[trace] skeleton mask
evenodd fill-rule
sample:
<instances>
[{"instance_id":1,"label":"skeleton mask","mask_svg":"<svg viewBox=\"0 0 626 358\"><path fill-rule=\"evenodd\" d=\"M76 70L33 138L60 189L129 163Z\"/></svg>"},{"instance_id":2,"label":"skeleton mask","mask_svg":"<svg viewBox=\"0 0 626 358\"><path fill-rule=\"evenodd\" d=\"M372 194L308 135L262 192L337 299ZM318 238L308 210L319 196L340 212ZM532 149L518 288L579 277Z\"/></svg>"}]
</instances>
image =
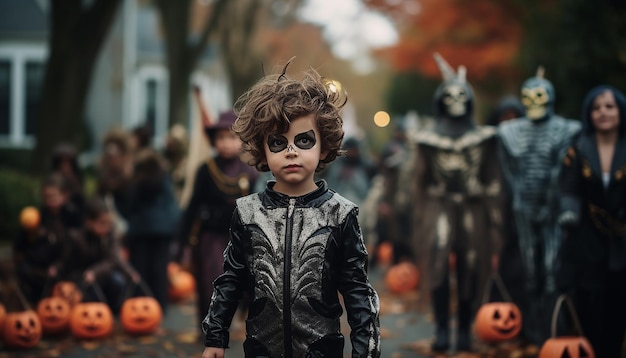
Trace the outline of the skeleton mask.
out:
<instances>
[{"instance_id":1,"label":"skeleton mask","mask_svg":"<svg viewBox=\"0 0 626 358\"><path fill-rule=\"evenodd\" d=\"M435 93L435 99L437 114L445 117L457 119L467 119L472 120L473 96L473 92L466 79L466 70L464 66L460 66L456 72L439 54L435 54L435 59L442 73L444 81L438 88Z\"/></svg>"},{"instance_id":2,"label":"skeleton mask","mask_svg":"<svg viewBox=\"0 0 626 358\"><path fill-rule=\"evenodd\" d=\"M443 93L442 101L445 107L448 114L453 117L459 117L465 115L467 112L467 103L469 100L468 94L466 92L464 87L456 84L452 84L444 88Z\"/></svg>"},{"instance_id":3,"label":"skeleton mask","mask_svg":"<svg viewBox=\"0 0 626 358\"><path fill-rule=\"evenodd\" d=\"M540 120L553 114L554 92L552 84L547 80L543 78L543 69L540 68L537 73L537 76L529 79L523 84L521 91L521 100L524 106L526 107L527 117L532 120Z\"/></svg>"}]
</instances>

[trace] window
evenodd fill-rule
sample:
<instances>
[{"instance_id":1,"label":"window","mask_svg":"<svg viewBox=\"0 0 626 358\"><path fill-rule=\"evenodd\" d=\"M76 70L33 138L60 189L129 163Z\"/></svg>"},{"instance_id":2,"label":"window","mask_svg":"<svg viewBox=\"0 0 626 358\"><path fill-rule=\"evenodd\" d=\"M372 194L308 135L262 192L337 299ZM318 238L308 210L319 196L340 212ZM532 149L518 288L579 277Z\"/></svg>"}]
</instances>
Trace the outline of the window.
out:
<instances>
[{"instance_id":1,"label":"window","mask_svg":"<svg viewBox=\"0 0 626 358\"><path fill-rule=\"evenodd\" d=\"M42 63L32 62L26 62L25 105L25 135L36 135L36 127L39 114L39 110L44 73L44 66Z\"/></svg>"},{"instance_id":2,"label":"window","mask_svg":"<svg viewBox=\"0 0 626 358\"><path fill-rule=\"evenodd\" d=\"M151 78L146 81L146 91L145 124L155 132L157 121L157 83L156 79Z\"/></svg>"},{"instance_id":3,"label":"window","mask_svg":"<svg viewBox=\"0 0 626 358\"><path fill-rule=\"evenodd\" d=\"M36 121L38 120L43 79L45 71L45 64L47 56L47 50L44 43L0 43L0 147L19 148L28 149L34 147L36 140Z\"/></svg>"}]
</instances>

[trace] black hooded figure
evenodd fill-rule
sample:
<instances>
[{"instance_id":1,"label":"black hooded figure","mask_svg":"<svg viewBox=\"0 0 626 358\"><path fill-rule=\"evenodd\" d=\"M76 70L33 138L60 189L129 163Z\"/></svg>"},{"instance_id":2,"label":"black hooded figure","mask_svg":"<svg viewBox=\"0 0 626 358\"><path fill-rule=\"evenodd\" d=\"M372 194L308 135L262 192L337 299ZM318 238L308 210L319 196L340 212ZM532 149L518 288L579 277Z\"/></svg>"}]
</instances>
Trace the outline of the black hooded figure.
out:
<instances>
[{"instance_id":1,"label":"black hooded figure","mask_svg":"<svg viewBox=\"0 0 626 358\"><path fill-rule=\"evenodd\" d=\"M512 213L524 270L527 307L521 307L524 318L523 335L533 343L540 346L549 337L550 317L556 301L555 265L561 240L561 235L556 216L558 208L558 177L561 163L568 147L580 129L580 122L568 120L554 114L555 91L550 81L543 77L543 69L539 68L536 76L530 78L523 83L521 90L521 98L527 112L524 117L501 123L498 128L500 163L506 187L506 192L510 194L509 208Z\"/></svg>"},{"instance_id":2,"label":"black hooded figure","mask_svg":"<svg viewBox=\"0 0 626 358\"><path fill-rule=\"evenodd\" d=\"M559 220L565 234L561 254L561 264L557 281L559 288L573 296L584 332L595 350L596 357L622 357L624 335L626 331L626 223L626 98L621 92L611 86L598 86L590 91L584 100L582 116L583 132L573 145L569 148L563 162L559 181L561 190Z\"/></svg>"},{"instance_id":3,"label":"black hooded figure","mask_svg":"<svg viewBox=\"0 0 626 358\"><path fill-rule=\"evenodd\" d=\"M470 325L473 317L494 264L500 245L500 218L498 204L500 193L500 180L497 157L495 127L476 125L473 116L473 92L465 77L465 68L461 66L456 73L440 55L434 55L445 79L435 92L434 100L436 113L435 123L432 128L416 132L409 140L411 148L413 180L411 201L420 205L413 209L414 220L413 235L414 252L423 277L422 290L429 292L436 323L436 336L431 349L441 352L449 349L450 293L450 271L455 270L458 294L457 351L469 351L471 347Z\"/></svg>"}]
</instances>

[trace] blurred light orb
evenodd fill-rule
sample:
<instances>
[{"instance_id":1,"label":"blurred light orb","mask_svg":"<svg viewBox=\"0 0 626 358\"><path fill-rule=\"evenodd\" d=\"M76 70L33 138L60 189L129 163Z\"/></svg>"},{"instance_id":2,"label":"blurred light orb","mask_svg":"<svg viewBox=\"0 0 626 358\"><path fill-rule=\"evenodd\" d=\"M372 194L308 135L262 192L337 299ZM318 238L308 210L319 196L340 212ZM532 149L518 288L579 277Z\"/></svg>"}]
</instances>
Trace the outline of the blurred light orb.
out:
<instances>
[{"instance_id":1,"label":"blurred light orb","mask_svg":"<svg viewBox=\"0 0 626 358\"><path fill-rule=\"evenodd\" d=\"M390 116L387 112L383 111L379 111L375 113L374 118L374 123L379 127L385 127L390 124Z\"/></svg>"}]
</instances>

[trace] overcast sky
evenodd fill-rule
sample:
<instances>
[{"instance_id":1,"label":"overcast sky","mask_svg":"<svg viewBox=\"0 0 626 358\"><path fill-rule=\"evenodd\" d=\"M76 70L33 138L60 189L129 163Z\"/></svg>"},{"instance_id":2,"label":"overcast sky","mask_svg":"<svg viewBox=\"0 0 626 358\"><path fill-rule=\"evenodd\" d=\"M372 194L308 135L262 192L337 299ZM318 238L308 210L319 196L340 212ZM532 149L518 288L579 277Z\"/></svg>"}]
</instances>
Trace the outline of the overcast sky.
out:
<instances>
[{"instance_id":1,"label":"overcast sky","mask_svg":"<svg viewBox=\"0 0 626 358\"><path fill-rule=\"evenodd\" d=\"M372 11L362 4L361 0L307 0L305 6L301 9L300 16L305 20L322 26L324 36L330 44L333 53L339 58L352 61L357 71L367 73L373 69L373 65L369 55L371 49L393 45L398 40L398 35L392 23L382 14Z\"/></svg>"}]
</instances>

